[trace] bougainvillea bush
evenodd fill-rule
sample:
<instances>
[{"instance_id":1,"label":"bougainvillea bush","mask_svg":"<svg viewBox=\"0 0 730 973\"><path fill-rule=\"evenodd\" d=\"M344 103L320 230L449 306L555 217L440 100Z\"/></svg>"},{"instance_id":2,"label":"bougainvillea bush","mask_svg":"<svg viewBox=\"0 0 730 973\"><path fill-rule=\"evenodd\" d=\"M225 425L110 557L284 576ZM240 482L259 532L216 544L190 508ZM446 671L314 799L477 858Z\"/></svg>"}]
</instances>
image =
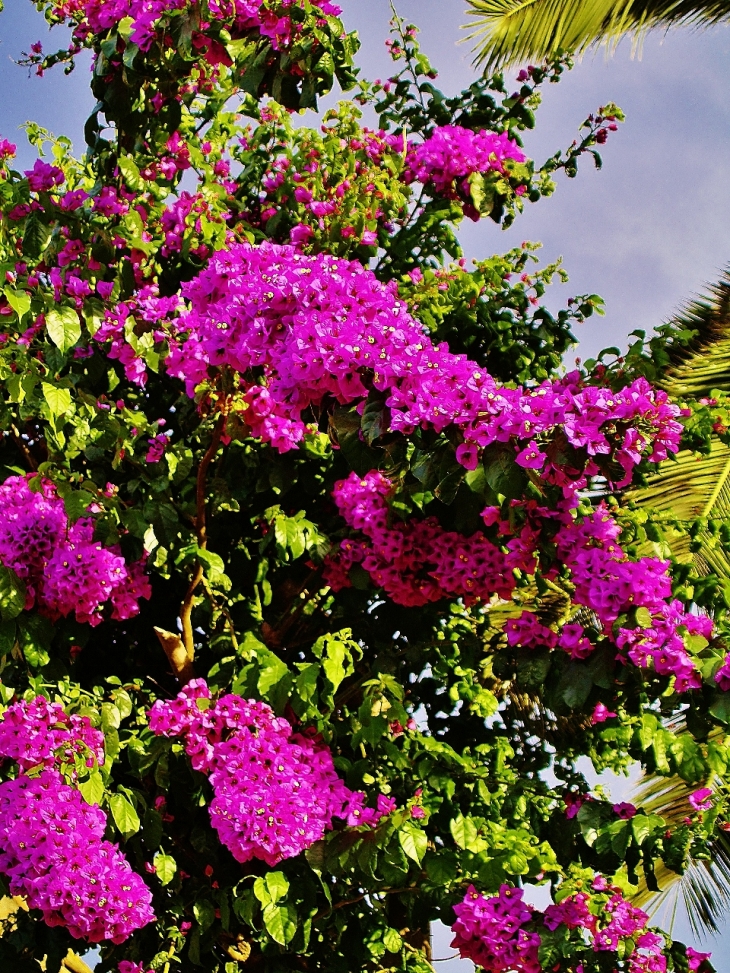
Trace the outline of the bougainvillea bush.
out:
<instances>
[{"instance_id":1,"label":"bougainvillea bush","mask_svg":"<svg viewBox=\"0 0 730 973\"><path fill-rule=\"evenodd\" d=\"M367 82L353 64L358 45L334 4L317 0L58 0L36 4L70 42L51 54L34 42L25 60L42 75L91 51L96 106L86 125L87 154L74 159L68 140L29 125L36 160L24 170L9 132L0 137L0 758L0 882L14 904L1 924L0 957L14 971L52 970L96 944L102 971L429 971L431 923L452 926L454 948L488 971L708 971L708 957L656 930L632 896L658 887L656 868L679 874L729 826L716 778L727 766L730 677L723 584L672 560L651 517L621 500L623 489L677 453L685 425L700 443L705 405L672 402L654 381L677 334L634 346L628 356L564 367L573 327L601 309L596 295L578 296L552 314L540 301L561 266L539 266L532 244L466 264L457 237L463 219L506 226L597 151L622 118L613 104L587 117L574 143L539 165L528 157L521 135L533 126L543 84L559 81L565 60L478 82L454 97L443 94L410 26L393 21L391 79ZM670 819L591 789L579 762L620 772L631 764L687 782L686 809ZM339 85L349 98L317 115L317 98Z\"/></svg>"}]
</instances>

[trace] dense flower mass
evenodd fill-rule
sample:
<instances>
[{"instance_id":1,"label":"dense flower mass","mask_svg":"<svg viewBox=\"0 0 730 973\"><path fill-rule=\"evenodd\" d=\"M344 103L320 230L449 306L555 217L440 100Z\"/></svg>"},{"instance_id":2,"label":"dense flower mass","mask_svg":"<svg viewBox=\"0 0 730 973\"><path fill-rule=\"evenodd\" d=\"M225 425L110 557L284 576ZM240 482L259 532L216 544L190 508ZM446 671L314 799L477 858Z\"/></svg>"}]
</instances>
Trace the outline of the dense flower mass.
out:
<instances>
[{"instance_id":1,"label":"dense flower mass","mask_svg":"<svg viewBox=\"0 0 730 973\"><path fill-rule=\"evenodd\" d=\"M294 857L323 837L335 817L347 817L346 806L352 795L335 772L330 751L322 744L293 732L287 720L275 716L269 705L230 694L212 702L205 680L192 680L173 702L156 702L150 712L150 727L156 734L183 738L194 768L208 774L215 795L209 807L210 819L222 842L241 863L257 857L272 866L284 859Z\"/></svg>"},{"instance_id":2,"label":"dense flower mass","mask_svg":"<svg viewBox=\"0 0 730 973\"><path fill-rule=\"evenodd\" d=\"M458 949L462 957L468 958L489 973L501 973L509 970L518 973L540 973L541 968L538 958L540 939L538 934L525 928L532 921L532 910L523 902L523 891L503 884L497 896L485 898L471 885L462 903L455 905L454 909L457 919L452 928L455 935L452 946Z\"/></svg>"},{"instance_id":3,"label":"dense flower mass","mask_svg":"<svg viewBox=\"0 0 730 973\"><path fill-rule=\"evenodd\" d=\"M98 34L115 27L125 18L131 19L130 41L144 51L149 51L156 38L162 22L167 15L178 11L199 8L207 19L224 21L239 33L254 29L270 39L275 50L283 49L291 43L294 28L290 17L286 16L285 8L292 3L282 3L280 12L264 0L207 0L206 4L195 0L62 0L56 4L58 15L80 19L82 28ZM327 0L310 0L322 13L337 16L342 10Z\"/></svg>"},{"instance_id":4,"label":"dense flower mass","mask_svg":"<svg viewBox=\"0 0 730 973\"><path fill-rule=\"evenodd\" d=\"M578 517L569 511L551 513L546 522L559 525L557 532L550 534L556 553L574 587L574 606L588 608L597 625L585 628L577 623L563 625L559 633L541 624L535 613L526 611L506 625L508 644L532 648L560 648L575 659L585 658L592 653L599 639L608 640L615 646L618 660L674 678L674 687L679 693L699 688L702 683L701 673L687 650L683 636L698 637L705 644L714 634L711 617L688 611L680 601L673 599L668 563L652 556L631 560L617 541L622 530L607 508L603 504L589 515ZM537 543L546 524L541 511L526 530ZM511 527L504 521L499 527L508 535ZM492 514L491 507L484 515L488 523Z\"/></svg>"},{"instance_id":5,"label":"dense flower mass","mask_svg":"<svg viewBox=\"0 0 730 973\"><path fill-rule=\"evenodd\" d=\"M670 563L650 556L631 561L617 542L621 530L605 507L599 507L594 513L579 520L566 519L555 538L558 552L569 570L572 581L576 586L575 601L594 612L606 636L614 639L621 657L642 668L653 668L658 674L675 676L675 689L682 691L700 688L701 676L685 648L681 632L708 639L712 636L713 626L711 618L686 611L682 603L672 597ZM625 623L616 625L619 617L642 608L651 617L631 628Z\"/></svg>"},{"instance_id":6,"label":"dense flower mass","mask_svg":"<svg viewBox=\"0 0 730 973\"><path fill-rule=\"evenodd\" d=\"M538 973L542 968L538 958L538 950L551 933L558 933L556 941L562 945L572 940L571 958L579 963L581 951L587 958L592 954L609 952L628 959L627 970L631 973L665 973L667 966L665 938L649 930L647 914L629 903L618 888L610 885L599 875L593 883L590 892L580 892L565 897L542 912L529 908L523 900L523 891L504 884L496 896L485 897L471 885L462 903L453 908L458 918L452 928L455 935L452 945L458 949L462 957L468 958L488 973L502 973L507 970L528 973ZM687 949L687 958L691 969L695 969L710 956Z\"/></svg>"},{"instance_id":7,"label":"dense flower mass","mask_svg":"<svg viewBox=\"0 0 730 973\"><path fill-rule=\"evenodd\" d=\"M256 247L244 244L216 253L205 270L182 288L192 307L179 321L180 331L188 336L172 352L167 361L168 372L185 380L190 395L208 376L208 366L227 367L242 375L247 409L245 417L254 435L284 451L299 443L307 429L305 415L312 416L328 397L340 403L363 403L371 389L385 394L390 430L408 434L419 428L458 428L465 442L457 449L457 461L470 470L477 466L481 449L495 443L513 443L517 465L539 471L542 478L574 491L586 483L581 474L597 474L602 459L612 457L624 471L624 483L642 457L656 462L678 448L681 427L676 418L680 410L642 378L616 393L607 388L584 386L576 372L531 389L503 387L464 355L452 355L444 344L436 347L397 296L395 283L384 284L360 264L321 254L309 257L293 247L266 243ZM572 449L569 461L560 457L564 450L549 448L559 433Z\"/></svg>"},{"instance_id":8,"label":"dense flower mass","mask_svg":"<svg viewBox=\"0 0 730 973\"><path fill-rule=\"evenodd\" d=\"M0 487L0 564L14 571L26 586L28 608L36 604L43 613L53 618L74 614L78 621L96 625L102 622L104 605L111 604L113 619L127 619L138 613L138 599L151 597L151 589L141 562L127 565L118 546L107 547L94 540L94 524L90 518L83 518L70 526L62 499L49 481L30 475L25 477L11 476Z\"/></svg>"},{"instance_id":9,"label":"dense flower mass","mask_svg":"<svg viewBox=\"0 0 730 973\"><path fill-rule=\"evenodd\" d=\"M476 220L480 215L470 203L470 177L475 174L486 174L490 172L504 173L507 161L524 162L526 157L517 144L504 132L500 134L483 130L478 132L459 126L449 125L436 128L427 139L419 143L409 143L404 174L407 182L416 181L449 198L458 198L466 201L465 214Z\"/></svg>"},{"instance_id":10,"label":"dense flower mass","mask_svg":"<svg viewBox=\"0 0 730 973\"><path fill-rule=\"evenodd\" d=\"M150 893L141 878L135 874L117 846L103 839L107 819L100 807L88 804L77 790L67 784L56 769L80 756L88 767L104 764L104 735L92 727L88 718L66 714L61 705L40 696L13 704L5 712L0 723L0 756L16 761L21 772L20 777L0 784L0 870L9 877L11 894L25 896L29 907L40 909L47 924L65 926L74 937L96 942L111 940L119 944L135 931L154 919ZM23 772L42 766L40 776L30 777Z\"/></svg>"},{"instance_id":11,"label":"dense flower mass","mask_svg":"<svg viewBox=\"0 0 730 973\"><path fill-rule=\"evenodd\" d=\"M103 840L107 817L99 807L87 804L78 791L66 784L56 771L47 768L37 777L22 776L0 784L0 870L9 877L11 894L25 896L29 907L40 909L47 924L65 926L72 936L95 943L107 940L120 944L135 931L152 921L151 894L143 881L132 869L116 845Z\"/></svg>"},{"instance_id":12,"label":"dense flower mass","mask_svg":"<svg viewBox=\"0 0 730 973\"><path fill-rule=\"evenodd\" d=\"M71 762L76 754L96 762L100 766L104 764L104 737L102 732L92 727L88 716L67 715L60 703L52 703L42 696L38 696L31 700L17 702L6 709L0 721L0 756L11 759L24 771L37 766L51 767L59 763Z\"/></svg>"},{"instance_id":13,"label":"dense flower mass","mask_svg":"<svg viewBox=\"0 0 730 973\"><path fill-rule=\"evenodd\" d=\"M577 622L563 624L558 631L542 623L535 612L525 611L505 624L508 645L529 648L560 649L577 661L591 655L602 638L611 641L620 660L674 679L674 686L678 693L701 687L702 675L686 649L683 634L709 640L714 632L711 617L687 611L680 601L672 598L669 563L650 556L631 561L617 541L622 529L603 504L588 516L577 516L571 509L550 512L530 504L523 528L516 532L508 521L500 521L498 508L488 508L482 513L486 526L497 524L504 550L478 531L469 537L443 529L435 518L397 520L389 509L389 500L396 493L393 482L376 470L361 478L354 473L336 484L332 495L343 518L353 532L325 562L325 581L336 591L350 585L349 571L358 564L394 602L414 607L452 595L466 599L510 598L515 586L514 570L530 575L540 568L541 542L548 527L551 545L575 590L573 599L576 609L586 607L595 618L596 626L585 627ZM643 610L632 626L628 613Z\"/></svg>"},{"instance_id":14,"label":"dense flower mass","mask_svg":"<svg viewBox=\"0 0 730 973\"><path fill-rule=\"evenodd\" d=\"M510 558L479 532L468 537L443 529L435 518L389 523L388 495L393 492L393 484L376 470L361 478L353 473L348 479L337 483L333 492L334 499L347 524L364 535L364 540L348 538L342 542L335 557L328 559L325 570L325 580L336 591L349 584L348 571L358 563L394 602L405 605L420 605L452 595L470 600L478 598L489 600L495 593L508 599L514 587Z\"/></svg>"}]
</instances>

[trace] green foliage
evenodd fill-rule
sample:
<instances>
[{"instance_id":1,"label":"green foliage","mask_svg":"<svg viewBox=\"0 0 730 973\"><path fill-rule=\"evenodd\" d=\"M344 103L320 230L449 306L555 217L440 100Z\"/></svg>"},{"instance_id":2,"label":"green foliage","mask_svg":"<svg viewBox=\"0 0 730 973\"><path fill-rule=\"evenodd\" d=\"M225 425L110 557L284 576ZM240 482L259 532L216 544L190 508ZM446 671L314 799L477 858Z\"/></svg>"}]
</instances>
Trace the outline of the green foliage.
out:
<instances>
[{"instance_id":1,"label":"green foliage","mask_svg":"<svg viewBox=\"0 0 730 973\"><path fill-rule=\"evenodd\" d=\"M394 286L435 340L469 356L502 381L532 383L556 376L573 341L571 326L602 310L598 295L579 296L555 314L540 304L549 283L566 278L559 264L538 268L533 244L465 266L457 236L464 211L457 201L416 193L403 180L403 153L390 147L374 163L362 117L374 111L388 135L427 135L439 124L485 127L517 137L534 126L541 83L559 79L566 62L538 69L515 97L499 75L447 98L407 24L395 21L394 78L386 84L355 80L352 63L358 41L328 15L326 33L307 2L291 9L304 25L323 32L318 50L304 30L291 51L275 53L243 38L218 37L230 60L208 86L182 85L199 70L188 11L174 12L174 44L144 53L134 46L124 19L99 39L93 87L99 102L87 126L88 156L72 159L68 142L30 125L28 138L63 170L68 190L82 190L98 200L103 187L114 188L129 205L126 212L64 210L52 200L29 212L29 180L8 166L0 180L0 207L18 217L0 220L1 322L10 339L0 345L0 460L4 476L38 472L55 485L71 523L92 516L96 538L131 561L144 557L154 593L133 619L88 625L27 609L29 591L13 571L0 566L0 701L46 694L104 731L106 763L74 768L83 798L108 812L109 832L153 891L158 920L123 945L103 944L101 970L114 970L122 958L162 971L231 973L247 963L266 971L428 971L426 936L431 921L453 922L452 908L471 882L489 894L505 882L559 883L578 866L651 887L657 865L680 872L715 827L707 818L668 833L667 820L657 811L618 821L607 796L597 793L575 818L565 818L570 796L589 788L575 764L580 755L620 772L636 759L648 770L695 784L725 770L729 757L723 729L709 740L708 725L730 722L724 698L710 688L724 645L687 639L688 650L702 666L706 684L688 703L651 672L628 671L604 643L589 659L508 647L503 625L527 607L555 631L575 616L571 583L519 572L514 603L437 602L413 609L393 604L356 568L349 587L335 594L322 580L322 562L346 535L331 498L333 485L352 471L386 470L400 486L390 517L437 516L444 528L468 535L484 528L484 506L501 504L517 534L524 523L512 500L542 501L541 485L515 464L512 446L496 443L473 472L456 462L457 434L418 430L407 440L389 433L385 397L373 391L361 411L325 401L300 449L283 454L253 439L233 373L191 396L159 366L169 350L162 330L133 299L140 280L174 296L227 241L287 242L296 226L310 229L304 252L327 252L366 263ZM337 824L304 855L270 866L236 862L209 825L210 783L191 767L180 743L151 735L146 713L180 688L154 629L170 635L182 627L193 666L214 691L260 700L331 749L339 776L374 808L379 796L396 804L374 827ZM471 182L471 199L495 224L508 225L526 204L552 192L555 171L575 174L580 156L594 150L601 123L592 117L573 146L543 163ZM72 944L67 933L24 913L0 940L0 958L24 973L61 958ZM93 261L95 290L78 298L56 293L49 274L70 239ZM673 342L636 342L624 362L589 364L615 378L664 370ZM96 336L112 308L125 342L149 371L147 385L138 384ZM627 544L673 545L632 497L620 517ZM679 557L678 585L697 590L697 603L717 610L727 588ZM355 95L313 122L289 110L312 106L337 80ZM719 460L706 428L715 406L696 406L687 421L692 446ZM171 245L163 222L195 183L195 205L178 220L179 245ZM174 131L188 150L189 169L161 170ZM297 187L329 201L340 189L341 209L315 217ZM687 708L687 730L670 733L659 717ZM618 719L594 724L590 716L599 701L616 707ZM620 623L634 628L652 622L632 611ZM171 96L158 113L150 105L157 89ZM502 545L496 525L486 535Z\"/></svg>"}]
</instances>

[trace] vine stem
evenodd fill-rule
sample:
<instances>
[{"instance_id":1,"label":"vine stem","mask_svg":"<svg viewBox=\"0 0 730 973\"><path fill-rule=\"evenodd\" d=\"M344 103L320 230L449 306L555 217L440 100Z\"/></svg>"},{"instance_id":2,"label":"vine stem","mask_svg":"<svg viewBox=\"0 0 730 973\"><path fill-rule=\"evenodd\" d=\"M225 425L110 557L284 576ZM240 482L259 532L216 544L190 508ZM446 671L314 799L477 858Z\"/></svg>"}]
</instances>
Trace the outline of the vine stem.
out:
<instances>
[{"instance_id":1,"label":"vine stem","mask_svg":"<svg viewBox=\"0 0 730 973\"><path fill-rule=\"evenodd\" d=\"M175 951L175 945L173 941L170 946L168 952L168 958L162 973L170 973L171 960L174 955Z\"/></svg>"},{"instance_id":2,"label":"vine stem","mask_svg":"<svg viewBox=\"0 0 730 973\"><path fill-rule=\"evenodd\" d=\"M367 895L372 894L385 895L411 893L418 893L419 889L415 886L408 887L378 890L374 893L363 893L348 899L342 900L333 904L327 910L321 910L315 914L312 921L329 915L336 910L355 904L365 899Z\"/></svg>"},{"instance_id":3,"label":"vine stem","mask_svg":"<svg viewBox=\"0 0 730 973\"><path fill-rule=\"evenodd\" d=\"M195 525L198 549L204 551L207 547L206 492L206 478L208 469L219 448L226 421L226 412L222 411L216 423L210 443L199 465L196 482L196 510ZM204 571L202 562L198 559L190 582L180 609L180 618L182 630L182 640L191 666L194 658L194 636L191 618L195 591L203 579Z\"/></svg>"}]
</instances>

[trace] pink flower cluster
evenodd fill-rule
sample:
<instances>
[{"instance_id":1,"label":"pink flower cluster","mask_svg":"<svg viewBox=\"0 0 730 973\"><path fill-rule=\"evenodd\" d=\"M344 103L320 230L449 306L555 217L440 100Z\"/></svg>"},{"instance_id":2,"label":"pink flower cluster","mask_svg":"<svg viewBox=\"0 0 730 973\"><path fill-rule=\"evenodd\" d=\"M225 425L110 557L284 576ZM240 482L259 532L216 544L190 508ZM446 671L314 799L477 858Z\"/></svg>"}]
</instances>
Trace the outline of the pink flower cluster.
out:
<instances>
[{"instance_id":1,"label":"pink flower cluster","mask_svg":"<svg viewBox=\"0 0 730 973\"><path fill-rule=\"evenodd\" d=\"M154 920L150 892L140 876L134 873L117 846L103 839L107 818L99 807L87 804L78 791L65 783L57 771L47 768L37 777L22 776L0 784L0 870L9 877L11 894L25 896L29 907L40 909L47 924L65 926L72 936L95 943L105 940L121 943L133 932Z\"/></svg>"},{"instance_id":2,"label":"pink flower cluster","mask_svg":"<svg viewBox=\"0 0 730 973\"><path fill-rule=\"evenodd\" d=\"M571 511L553 512L535 510L531 533L537 549L542 526L549 522L561 524L552 539L559 564L564 565L575 588L573 603L590 609L598 621L601 635L616 645L619 658L644 669L651 668L660 675L674 676L676 691L681 692L701 687L702 678L684 644L681 632L711 638L714 625L709 617L688 612L678 600L672 598L669 562L649 557L631 561L617 542L622 529L605 506L601 505L589 515L576 518ZM508 643L529 648L561 648L574 659L584 659L594 651L596 637L578 623L564 624L559 633L543 625L534 613L525 610L519 617L509 620L505 627ZM618 619L638 609L645 609L651 616L651 625L615 626ZM603 722L610 713L602 711L594 722ZM510 523L502 522L499 529L509 534ZM492 522L490 507L485 513L487 522Z\"/></svg>"},{"instance_id":3,"label":"pink flower cluster","mask_svg":"<svg viewBox=\"0 0 730 973\"><path fill-rule=\"evenodd\" d=\"M462 903L455 905L454 909L457 919L452 928L454 938L451 945L459 950L461 957L469 959L489 973L503 973L508 970L517 973L540 973L541 967L538 957L538 950L541 940L538 934L525 928L532 920L532 910L524 903L522 890L506 885L501 885L498 895L488 898L478 893L474 886L470 886Z\"/></svg>"},{"instance_id":4,"label":"pink flower cluster","mask_svg":"<svg viewBox=\"0 0 730 973\"><path fill-rule=\"evenodd\" d=\"M140 289L134 297L118 304L106 311L104 320L94 335L96 341L109 344L106 352L110 358L119 360L124 368L126 379L144 387L147 380L147 370L145 361L125 339L125 326L129 317L133 316L140 324L149 328L155 344L165 341L168 336L165 326L168 319L178 311L181 302L177 296L159 298L157 288L153 285L146 285Z\"/></svg>"},{"instance_id":5,"label":"pink flower cluster","mask_svg":"<svg viewBox=\"0 0 730 973\"><path fill-rule=\"evenodd\" d=\"M555 557L548 570L562 564L575 587L574 604L588 608L596 617L602 637L615 643L619 659L673 678L677 692L700 688L702 677L684 644L683 634L712 638L713 626L709 617L688 612L678 600L672 599L669 563L652 557L631 561L618 543L621 528L603 504L587 516L576 516L569 501L560 512L525 504L526 523L517 531L508 521L500 521L498 508L488 508L482 513L486 526L496 525L504 544L500 548L479 531L469 537L443 529L435 518L399 520L390 512L389 501L396 491L393 483L377 470L360 477L354 474L334 485L333 498L345 522L356 534L342 541L338 550L325 561L325 582L336 591L350 585L349 571L359 564L395 603L414 607L449 596L485 600L497 596L509 601L515 585L514 569L532 575L540 566L540 543L546 538ZM578 623L567 623L557 632L542 623L536 613L525 611L504 626L509 645L531 648L563 649L572 659L585 659L596 649L596 632ZM641 608L651 615L651 624L629 627L628 621L617 627L618 618ZM542 535L549 525L549 537Z\"/></svg>"},{"instance_id":6,"label":"pink flower cluster","mask_svg":"<svg viewBox=\"0 0 730 973\"><path fill-rule=\"evenodd\" d=\"M477 132L460 126L448 125L434 129L429 138L419 143L409 143L404 174L405 182L416 181L433 188L435 192L448 198L457 198L466 201L465 214L476 220L480 216L470 201L470 176L477 173L486 174L492 171L504 173L506 161L524 162L526 157L516 142L510 139L506 132L499 134L484 130Z\"/></svg>"},{"instance_id":7,"label":"pink flower cluster","mask_svg":"<svg viewBox=\"0 0 730 973\"><path fill-rule=\"evenodd\" d=\"M295 447L307 430L303 414L319 408L327 397L342 403L363 403L372 388L386 393L390 430L408 434L421 427L442 431L455 425L465 440L457 450L457 460L469 470L477 467L481 449L494 443L513 443L518 465L540 471L540 476L573 492L585 485L585 477L599 473L601 458L613 457L625 471L624 484L642 456L656 462L677 449L682 426L675 420L680 410L642 378L616 393L605 387L584 387L577 372L531 389L505 389L464 355L452 355L444 343L436 347L397 296L395 282L383 283L361 265L324 254L308 256L291 247L266 242L256 247L244 243L216 253L205 270L182 288L192 307L178 322L187 339L172 350L167 362L168 372L185 380L189 395L208 377L209 365L232 368L243 376L248 411L244 414L253 434L282 451ZM549 444L559 433L574 450L567 463Z\"/></svg>"},{"instance_id":8,"label":"pink flower cluster","mask_svg":"<svg viewBox=\"0 0 730 973\"><path fill-rule=\"evenodd\" d=\"M322 837L332 824L333 817L346 817L351 793L337 776L330 751L321 743L293 732L287 720L275 716L269 705L230 694L213 701L204 679L192 680L173 702L156 701L150 712L150 728L158 735L183 738L194 769L207 773L215 793L208 812L221 841L241 863L257 857L272 867L284 859L295 857Z\"/></svg>"},{"instance_id":9,"label":"pink flower cluster","mask_svg":"<svg viewBox=\"0 0 730 973\"><path fill-rule=\"evenodd\" d=\"M614 641L619 650L619 657L630 661L639 668L652 668L660 675L674 676L678 692L699 688L703 681L685 646L680 632L711 638L714 625L709 617L688 612L678 600L672 599L669 563L655 558L642 558L631 562L617 541L621 528L602 505L590 515L579 520L567 517L555 537L557 553L569 570L576 588L574 600L594 612L601 624L604 636ZM651 626L621 627L614 634L614 624L619 616L641 607L651 614Z\"/></svg>"},{"instance_id":10,"label":"pink flower cluster","mask_svg":"<svg viewBox=\"0 0 730 973\"><path fill-rule=\"evenodd\" d=\"M89 767L104 764L104 735L92 727L88 718L66 714L61 705L41 696L9 706L0 722L0 756L16 761L21 772L18 778L0 783L0 870L9 877L11 894L26 896L29 907L41 909L46 924L65 926L74 937L94 942L109 940L119 943L155 918L151 906L151 895L141 877L134 873L117 846L103 840L107 818L98 806L89 805L75 788L66 783L57 768L81 756ZM30 777L24 772L41 767L41 775Z\"/></svg>"},{"instance_id":11,"label":"pink flower cluster","mask_svg":"<svg viewBox=\"0 0 730 973\"><path fill-rule=\"evenodd\" d=\"M353 565L359 564L396 604L416 606L452 595L470 600L489 599L494 593L508 599L514 587L510 558L479 532L468 537L443 529L435 518L390 522L388 498L393 491L392 483L378 471L372 471L361 478L354 473L334 486L333 497L348 526L363 533L365 540L346 538L335 556L327 559L324 580L336 591L350 584L348 574Z\"/></svg>"},{"instance_id":12,"label":"pink flower cluster","mask_svg":"<svg viewBox=\"0 0 730 973\"><path fill-rule=\"evenodd\" d=\"M86 758L90 766L104 764L104 737L102 732L92 727L88 716L67 715L60 703L52 703L43 696L38 696L30 701L20 701L8 707L2 715L0 722L0 755L17 762L22 772L38 766L51 767L59 763L73 762L76 754Z\"/></svg>"},{"instance_id":13,"label":"pink flower cluster","mask_svg":"<svg viewBox=\"0 0 730 973\"><path fill-rule=\"evenodd\" d=\"M628 902L618 889L599 876L593 883L591 893L581 892L564 898L557 904L550 905L543 913L531 909L523 902L523 891L503 884L497 896L484 897L471 885L462 903L454 907L457 919L451 930L456 934L451 946L458 948L462 957L471 959L488 973L502 973L509 970L518 973L539 973L541 968L537 953L542 942L541 929L553 932L563 927L569 932L578 930L575 946L577 956L588 951L594 953L609 952L628 957L627 973L665 973L667 966L664 938L648 930L648 915ZM696 970L711 954L700 954L690 948L686 953L691 970Z\"/></svg>"},{"instance_id":14,"label":"pink flower cluster","mask_svg":"<svg viewBox=\"0 0 730 973\"><path fill-rule=\"evenodd\" d=\"M83 518L70 526L63 502L50 482L31 475L25 477L13 476L0 485L0 564L13 570L26 585L28 609L36 604L43 613L53 618L74 614L78 621L98 625L103 619L103 609L108 602L112 608L112 618L120 620L137 615L139 599L151 597L151 588L142 561L127 565L117 546L106 547L93 539L94 525L90 518Z\"/></svg>"},{"instance_id":15,"label":"pink flower cluster","mask_svg":"<svg viewBox=\"0 0 730 973\"><path fill-rule=\"evenodd\" d=\"M380 226L387 233L394 231L392 201L386 203L378 173L385 165L400 164L405 144L404 135L389 135L383 130L375 131L365 127L354 133L341 132L340 149L354 157L350 167L340 178L336 178L317 147L308 148L305 159L293 159L284 153L271 159L269 171L263 176L258 213L250 215L252 220L262 226L283 210L292 218L299 220L290 230L290 243L305 246L318 233L319 238L337 239L365 246L377 246ZM354 214L364 210L368 213L367 223L362 227L355 225ZM324 125L324 132L334 131Z\"/></svg>"},{"instance_id":16,"label":"pink flower cluster","mask_svg":"<svg viewBox=\"0 0 730 973\"><path fill-rule=\"evenodd\" d=\"M195 0L59 0L54 6L60 16L80 18L82 27L95 34L99 34L117 26L120 21L128 17L133 20L130 41L144 51L149 50L157 37L161 20L168 14L195 6ZM286 15L280 16L261 0L208 0L206 7L210 19L223 21L239 32L255 29L262 35L269 37L275 50L284 48L291 42L293 31L292 19ZM327 0L311 0L324 14L339 15L341 9ZM282 7L290 6L294 0L284 1Z\"/></svg>"}]
</instances>

